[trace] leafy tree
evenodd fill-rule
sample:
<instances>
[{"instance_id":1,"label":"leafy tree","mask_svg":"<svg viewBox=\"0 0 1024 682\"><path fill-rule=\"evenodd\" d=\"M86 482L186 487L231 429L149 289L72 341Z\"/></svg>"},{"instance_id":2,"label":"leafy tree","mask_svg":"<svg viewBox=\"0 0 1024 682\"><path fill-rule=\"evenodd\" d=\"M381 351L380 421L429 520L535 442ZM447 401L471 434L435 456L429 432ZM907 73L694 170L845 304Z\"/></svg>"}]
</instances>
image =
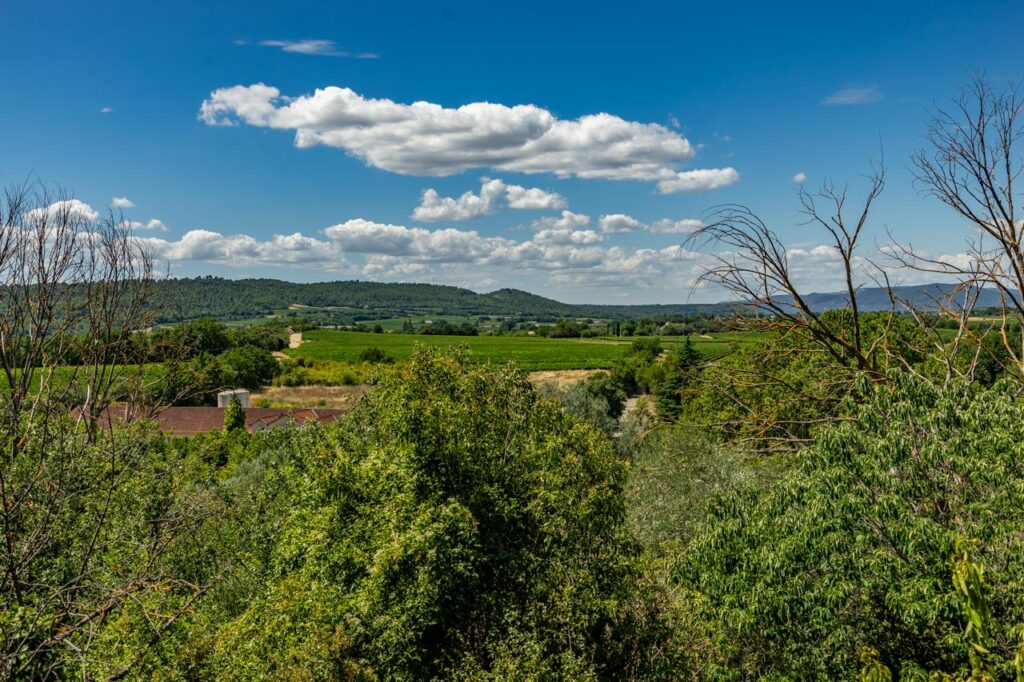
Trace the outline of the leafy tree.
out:
<instances>
[{"instance_id":1,"label":"leafy tree","mask_svg":"<svg viewBox=\"0 0 1024 682\"><path fill-rule=\"evenodd\" d=\"M631 346L631 354L644 362L649 363L657 359L663 353L663 348L658 338L639 338L634 340Z\"/></svg>"},{"instance_id":2,"label":"leafy tree","mask_svg":"<svg viewBox=\"0 0 1024 682\"><path fill-rule=\"evenodd\" d=\"M220 359L222 370L222 380L225 386L240 387L254 390L270 383L280 370L280 365L269 351L253 346L240 346L229 350L222 355Z\"/></svg>"},{"instance_id":3,"label":"leafy tree","mask_svg":"<svg viewBox=\"0 0 1024 682\"><path fill-rule=\"evenodd\" d=\"M280 322L273 321L269 324L251 325L238 328L229 332L229 341L232 347L249 345L258 347L268 351L280 351L287 347L288 341L289 329Z\"/></svg>"},{"instance_id":4,"label":"leafy tree","mask_svg":"<svg viewBox=\"0 0 1024 682\"><path fill-rule=\"evenodd\" d=\"M694 380L693 374L702 360L700 353L694 348L688 335L683 345L670 354L666 361L667 365L665 374L657 386L657 400L656 404L659 415L670 420L678 419L682 411L683 392Z\"/></svg>"},{"instance_id":5,"label":"leafy tree","mask_svg":"<svg viewBox=\"0 0 1024 682\"><path fill-rule=\"evenodd\" d=\"M588 330L589 325L585 322L563 321L559 321L547 336L551 338L580 338L584 332Z\"/></svg>"},{"instance_id":6,"label":"leafy tree","mask_svg":"<svg viewBox=\"0 0 1024 682\"><path fill-rule=\"evenodd\" d=\"M566 415L553 401L539 400L523 371L463 365L454 357L424 350L362 402L343 424L320 430L321 436L298 447L273 446L273 451L289 453L273 468L288 481L290 506L266 559L267 583L241 610L233 609L210 636L206 627L184 650L198 653L209 640L196 675L232 679L302 676L351 679L520 678L641 677L663 658L646 640L662 630L644 625L654 614L646 592L629 588L639 576L635 550L625 534L622 486L627 468L596 429Z\"/></svg>"},{"instance_id":7,"label":"leafy tree","mask_svg":"<svg viewBox=\"0 0 1024 682\"><path fill-rule=\"evenodd\" d=\"M226 409L225 408L223 431L226 434L238 431L244 431L245 427L245 413L237 396L232 395L231 399Z\"/></svg>"},{"instance_id":8,"label":"leafy tree","mask_svg":"<svg viewBox=\"0 0 1024 682\"><path fill-rule=\"evenodd\" d=\"M686 420L707 425L728 442L765 452L792 451L813 442L816 429L849 417L853 401L858 400L857 381L867 373L838 362L814 341L796 332L772 332L703 367L681 402ZM863 356L879 371L910 369L926 375L931 373L926 349L929 344L922 330L909 318L881 313L863 313L855 326L850 311L834 310L820 315L818 323L830 326L834 337L847 342L858 332ZM885 381L889 375L870 372L875 381Z\"/></svg>"},{"instance_id":9,"label":"leafy tree","mask_svg":"<svg viewBox=\"0 0 1024 682\"><path fill-rule=\"evenodd\" d=\"M592 375L583 382L583 386L588 393L599 398L603 401L607 415L612 418L617 419L621 416L627 396L621 385L611 374L600 372Z\"/></svg>"},{"instance_id":10,"label":"leafy tree","mask_svg":"<svg viewBox=\"0 0 1024 682\"><path fill-rule=\"evenodd\" d=\"M989 590L984 578L984 568L972 559L972 540L962 539L958 542L953 560L952 581L965 622L963 637L968 645L968 670L962 669L955 674L933 672L930 679L942 682L984 682L1013 677L1019 682L1024 681L1024 625L1006 627L995 620L988 596ZM892 680L891 670L879 659L879 651L866 645L861 652L861 682L887 682Z\"/></svg>"},{"instance_id":11,"label":"leafy tree","mask_svg":"<svg viewBox=\"0 0 1024 682\"><path fill-rule=\"evenodd\" d=\"M976 354L977 361L974 377L979 384L985 387L990 387L1001 378L1008 375L1015 376L1019 373L1014 371L1014 361L1011 353L1007 348L1000 335L996 330L987 330L976 343L975 348L966 347L965 355L969 356L963 359L967 362L973 361Z\"/></svg>"},{"instance_id":12,"label":"leafy tree","mask_svg":"<svg viewBox=\"0 0 1024 682\"><path fill-rule=\"evenodd\" d=\"M207 353L216 355L224 352L230 347L231 343L226 326L208 317L203 317L179 326L177 331L180 336L180 341L183 346L191 350L192 354Z\"/></svg>"},{"instance_id":13,"label":"leafy tree","mask_svg":"<svg viewBox=\"0 0 1024 682\"><path fill-rule=\"evenodd\" d=\"M684 376L681 372L669 370L658 386L656 405L658 414L665 419L673 420L678 418L681 412L682 391L684 386Z\"/></svg>"},{"instance_id":14,"label":"leafy tree","mask_svg":"<svg viewBox=\"0 0 1024 682\"><path fill-rule=\"evenodd\" d=\"M964 385L941 389L905 375L895 375L890 382L860 386L866 401L852 412L850 421L822 430L815 443L796 458L794 470L765 493L735 492L714 503L703 529L679 558L675 573L679 589L689 591L702 603L716 656L711 669L774 678L855 679L861 645L877 646L880 660L906 680L932 669L955 670L966 657L956 600L947 589L947 561L962 534L978 538L984 548L984 563L992 569L991 609L1005 622L1024 620L1024 538L1019 531L1024 521L1024 409L1007 383L978 395Z\"/></svg>"}]
</instances>

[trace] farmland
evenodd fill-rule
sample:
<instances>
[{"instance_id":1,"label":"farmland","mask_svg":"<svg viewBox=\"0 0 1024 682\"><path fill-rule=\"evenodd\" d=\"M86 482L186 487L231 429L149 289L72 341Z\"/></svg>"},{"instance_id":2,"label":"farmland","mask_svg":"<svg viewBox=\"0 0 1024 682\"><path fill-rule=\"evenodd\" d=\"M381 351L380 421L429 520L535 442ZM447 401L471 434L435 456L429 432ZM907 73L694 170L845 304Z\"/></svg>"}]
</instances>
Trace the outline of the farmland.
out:
<instances>
[{"instance_id":1,"label":"farmland","mask_svg":"<svg viewBox=\"0 0 1024 682\"><path fill-rule=\"evenodd\" d=\"M286 351L291 357L314 361L357 362L361 353L370 348L378 348L395 360L405 360L416 346L447 348L465 346L470 352L470 362L502 363L511 361L528 370L593 369L610 368L631 346L632 340L619 338L563 339L523 336L439 336L316 330L302 334L304 342L299 348ZM705 358L711 359L719 357L738 345L749 341L752 336L732 333L711 336L691 337L692 342ZM682 337L663 338L661 343L667 347L683 342Z\"/></svg>"}]
</instances>

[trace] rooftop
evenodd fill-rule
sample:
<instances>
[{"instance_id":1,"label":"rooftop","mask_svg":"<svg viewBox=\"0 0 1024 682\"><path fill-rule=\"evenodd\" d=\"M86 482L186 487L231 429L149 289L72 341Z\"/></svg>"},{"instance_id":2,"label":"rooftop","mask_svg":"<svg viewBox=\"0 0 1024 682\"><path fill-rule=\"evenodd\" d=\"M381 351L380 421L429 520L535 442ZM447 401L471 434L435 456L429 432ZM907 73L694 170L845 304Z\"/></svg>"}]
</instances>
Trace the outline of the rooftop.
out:
<instances>
[{"instance_id":1,"label":"rooftop","mask_svg":"<svg viewBox=\"0 0 1024 682\"><path fill-rule=\"evenodd\" d=\"M147 418L156 421L162 431L175 436L190 437L198 434L221 429L224 423L225 407L163 407L150 410L144 408L130 411L127 405L112 405L99 415L99 423L105 428L110 428L113 424ZM244 408L246 431L250 433L286 425L293 422L300 424L313 420L323 423L334 422L348 410L314 408L293 410L274 408ZM76 409L73 413L76 417L80 410Z\"/></svg>"}]
</instances>

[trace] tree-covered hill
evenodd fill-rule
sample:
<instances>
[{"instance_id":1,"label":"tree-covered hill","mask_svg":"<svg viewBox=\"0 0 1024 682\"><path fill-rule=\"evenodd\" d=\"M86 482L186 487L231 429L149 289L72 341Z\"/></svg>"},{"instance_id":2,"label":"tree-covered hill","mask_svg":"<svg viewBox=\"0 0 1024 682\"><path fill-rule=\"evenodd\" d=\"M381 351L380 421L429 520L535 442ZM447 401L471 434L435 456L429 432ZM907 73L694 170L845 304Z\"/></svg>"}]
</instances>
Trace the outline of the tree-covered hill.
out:
<instances>
[{"instance_id":1,"label":"tree-covered hill","mask_svg":"<svg viewBox=\"0 0 1024 682\"><path fill-rule=\"evenodd\" d=\"M233 280L213 277L160 280L154 283L153 305L158 322L171 322L209 316L221 319L242 319L270 314L294 306L348 309L366 319L412 315L448 315L521 317L546 321L584 317L615 318L636 318L657 314L679 314L725 310L729 306L692 304L641 306L618 305L614 306L568 304L519 290L505 289L483 294L457 287L422 283L382 283L358 281L295 283L271 279L249 279Z\"/></svg>"},{"instance_id":2,"label":"tree-covered hill","mask_svg":"<svg viewBox=\"0 0 1024 682\"><path fill-rule=\"evenodd\" d=\"M624 320L673 315L727 313L740 307L738 303L607 305L566 303L520 290L506 288L483 294L459 287L421 283L390 283L351 281L296 283L273 279L228 279L206 276L155 281L152 303L158 323L174 322L208 316L223 320L242 319L268 315L290 308L336 308L339 315L348 314L353 321L428 315L497 316L544 321L585 318ZM947 297L954 288L950 283L895 287L893 291L898 298L924 310L935 310L937 301ZM857 293L861 311L886 310L892 305L888 291L879 287L864 287ZM822 311L846 306L846 295L838 293L811 293L804 298L811 308ZM995 292L984 291L978 302L979 307L995 305L999 302Z\"/></svg>"}]
</instances>

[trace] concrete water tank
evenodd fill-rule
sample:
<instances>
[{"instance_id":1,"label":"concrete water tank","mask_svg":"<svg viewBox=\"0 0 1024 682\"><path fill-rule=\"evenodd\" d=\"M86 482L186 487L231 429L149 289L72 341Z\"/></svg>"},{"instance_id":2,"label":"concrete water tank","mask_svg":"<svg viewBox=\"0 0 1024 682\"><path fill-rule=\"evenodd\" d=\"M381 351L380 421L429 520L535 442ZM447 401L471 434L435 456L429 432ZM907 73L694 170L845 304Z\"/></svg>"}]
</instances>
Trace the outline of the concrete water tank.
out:
<instances>
[{"instance_id":1,"label":"concrete water tank","mask_svg":"<svg viewBox=\"0 0 1024 682\"><path fill-rule=\"evenodd\" d=\"M233 389L219 392L217 395L217 403L218 407L224 408L228 407L232 397L236 397L240 403L241 407L246 408L250 407L250 391L245 389Z\"/></svg>"}]
</instances>

